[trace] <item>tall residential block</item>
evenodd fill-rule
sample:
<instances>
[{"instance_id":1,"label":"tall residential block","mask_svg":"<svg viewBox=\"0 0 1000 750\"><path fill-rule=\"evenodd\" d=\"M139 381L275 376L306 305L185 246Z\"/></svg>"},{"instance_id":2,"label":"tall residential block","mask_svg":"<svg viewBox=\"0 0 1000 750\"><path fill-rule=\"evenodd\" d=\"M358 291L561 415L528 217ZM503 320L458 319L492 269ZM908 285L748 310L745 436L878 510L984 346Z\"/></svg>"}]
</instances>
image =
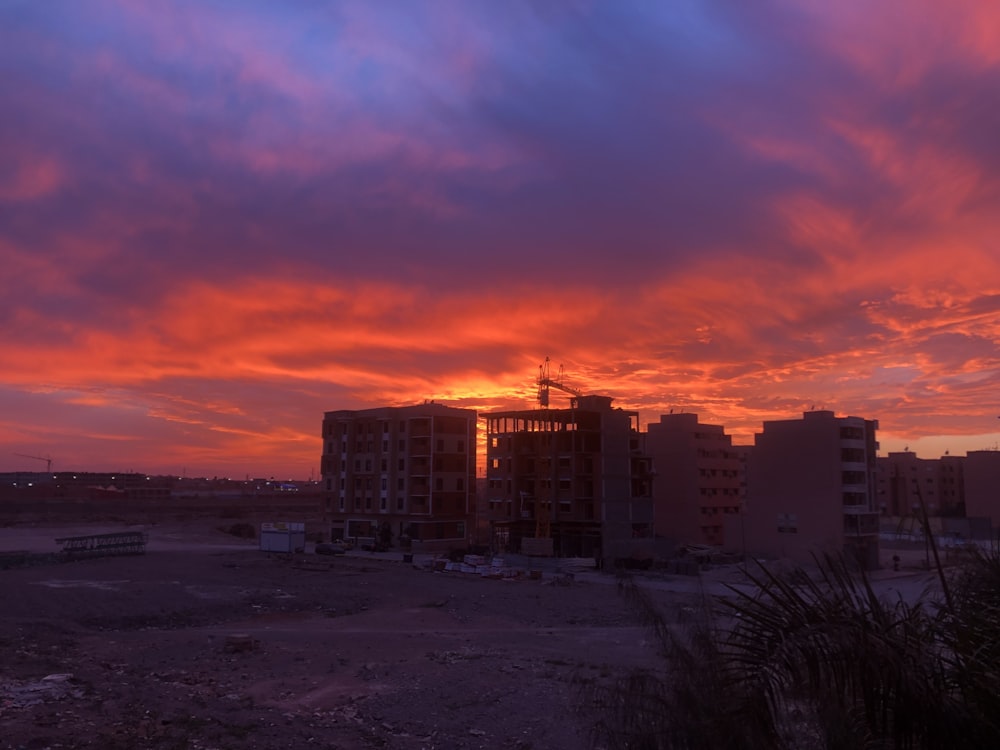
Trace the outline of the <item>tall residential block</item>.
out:
<instances>
[{"instance_id":1,"label":"tall residential block","mask_svg":"<svg viewBox=\"0 0 1000 750\"><path fill-rule=\"evenodd\" d=\"M746 549L751 554L774 558L787 558L800 563L811 563L814 555L826 553L843 554L870 570L879 567L879 516L876 500L877 421L854 417L836 417L832 411L808 411L800 419L763 422L763 432L757 434L747 464L747 482L744 524Z\"/></svg>"},{"instance_id":2,"label":"tall residential block","mask_svg":"<svg viewBox=\"0 0 1000 750\"><path fill-rule=\"evenodd\" d=\"M967 517L971 519L988 519L995 535L1000 528L1000 451L992 450L967 451L965 469L965 504Z\"/></svg>"},{"instance_id":3,"label":"tall residential block","mask_svg":"<svg viewBox=\"0 0 1000 750\"><path fill-rule=\"evenodd\" d=\"M332 539L358 539L409 547L416 551L444 550L468 546L474 524L475 464L477 412L430 402L411 406L325 412L322 426L323 446L321 470L325 496L322 516Z\"/></svg>"},{"instance_id":4,"label":"tall residential block","mask_svg":"<svg viewBox=\"0 0 1000 750\"><path fill-rule=\"evenodd\" d=\"M727 516L738 515L741 509L744 463L738 448L734 448L731 436L726 434L722 426L701 423L694 413L661 414L659 423L650 423L647 428L646 448L653 462L654 529L657 536L679 542L712 545L724 545Z\"/></svg>"},{"instance_id":5,"label":"tall residential block","mask_svg":"<svg viewBox=\"0 0 1000 750\"><path fill-rule=\"evenodd\" d=\"M530 540L551 539L551 553L562 556L593 556L612 561L649 552L652 538L651 462L643 450L637 412L613 408L610 396L582 395L571 398L569 408L502 411L487 413L487 507L496 547L516 552L528 550ZM534 550L542 547L531 542Z\"/></svg>"}]
</instances>

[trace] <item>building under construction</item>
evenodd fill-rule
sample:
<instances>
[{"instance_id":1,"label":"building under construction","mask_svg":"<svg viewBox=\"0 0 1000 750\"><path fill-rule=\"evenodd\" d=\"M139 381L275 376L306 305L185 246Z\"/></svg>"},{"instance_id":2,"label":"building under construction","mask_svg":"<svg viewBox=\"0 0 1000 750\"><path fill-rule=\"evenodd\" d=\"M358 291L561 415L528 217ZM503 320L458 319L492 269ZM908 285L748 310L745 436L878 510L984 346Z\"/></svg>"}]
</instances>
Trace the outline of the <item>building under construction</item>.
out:
<instances>
[{"instance_id":1,"label":"building under construction","mask_svg":"<svg viewBox=\"0 0 1000 750\"><path fill-rule=\"evenodd\" d=\"M607 561L648 557L651 552L653 517L651 490L651 461L643 452L637 412L612 407L612 397L583 394L548 376L547 364L539 371L539 409L486 413L487 509L496 549L529 554L594 557ZM571 393L569 408L549 408L549 386Z\"/></svg>"}]
</instances>

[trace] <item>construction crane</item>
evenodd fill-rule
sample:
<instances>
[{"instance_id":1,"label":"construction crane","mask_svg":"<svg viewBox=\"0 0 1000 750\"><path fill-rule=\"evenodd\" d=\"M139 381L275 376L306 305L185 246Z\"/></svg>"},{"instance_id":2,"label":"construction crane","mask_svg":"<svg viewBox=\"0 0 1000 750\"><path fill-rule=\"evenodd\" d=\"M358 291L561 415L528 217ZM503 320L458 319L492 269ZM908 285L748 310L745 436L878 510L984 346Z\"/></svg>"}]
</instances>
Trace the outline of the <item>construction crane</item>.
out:
<instances>
[{"instance_id":1,"label":"construction crane","mask_svg":"<svg viewBox=\"0 0 1000 750\"><path fill-rule=\"evenodd\" d=\"M537 392L537 399L540 406L547 409L549 405L549 388L552 387L570 394L579 398L585 395L580 391L563 383L564 373L563 366L560 365L556 378L551 377L550 370L550 358L546 357L544 363L539 366L539 372L537 380L538 391Z\"/></svg>"},{"instance_id":2,"label":"construction crane","mask_svg":"<svg viewBox=\"0 0 1000 750\"><path fill-rule=\"evenodd\" d=\"M26 454L18 453L14 453L14 455L21 457L33 459L41 461L45 461L47 465L46 472L51 472L52 459L49 457L43 457Z\"/></svg>"}]
</instances>

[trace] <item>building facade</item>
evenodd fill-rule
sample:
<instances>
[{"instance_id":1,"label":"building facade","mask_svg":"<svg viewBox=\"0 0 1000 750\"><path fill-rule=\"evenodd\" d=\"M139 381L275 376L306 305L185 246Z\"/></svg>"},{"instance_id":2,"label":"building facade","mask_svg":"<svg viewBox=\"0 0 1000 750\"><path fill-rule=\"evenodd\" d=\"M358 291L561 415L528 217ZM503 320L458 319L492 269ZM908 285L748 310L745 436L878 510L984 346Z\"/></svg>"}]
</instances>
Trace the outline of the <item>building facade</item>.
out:
<instances>
[{"instance_id":1,"label":"building facade","mask_svg":"<svg viewBox=\"0 0 1000 750\"><path fill-rule=\"evenodd\" d=\"M994 539L1000 527L1000 451L994 450L967 451L965 467L965 500L966 514L969 519L987 519L993 531L991 535Z\"/></svg>"},{"instance_id":2,"label":"building facade","mask_svg":"<svg viewBox=\"0 0 1000 750\"><path fill-rule=\"evenodd\" d=\"M854 417L836 417L832 411L808 411L801 419L763 422L763 432L757 434L747 464L747 479L744 523L746 550L753 555L775 558L787 558L799 563L811 564L816 554L842 554L869 569L879 567L879 515L876 502L876 483L877 421Z\"/></svg>"},{"instance_id":3,"label":"building facade","mask_svg":"<svg viewBox=\"0 0 1000 750\"><path fill-rule=\"evenodd\" d=\"M890 452L877 460L878 507L883 516L904 518L919 516L921 499L929 516L964 516L964 465L965 457L945 455L937 459L920 459L912 451Z\"/></svg>"},{"instance_id":4,"label":"building facade","mask_svg":"<svg viewBox=\"0 0 1000 750\"><path fill-rule=\"evenodd\" d=\"M475 411L428 402L420 405L325 412L323 420L321 470L324 492L323 521L332 539L358 540L383 545L398 545L418 551L437 551L468 546L474 522L476 434L477 416Z\"/></svg>"},{"instance_id":5,"label":"building facade","mask_svg":"<svg viewBox=\"0 0 1000 750\"><path fill-rule=\"evenodd\" d=\"M496 548L517 552L526 551L531 540L551 540L550 553L562 556L592 556L611 561L641 553L650 546L653 530L650 460L643 450L637 412L613 408L610 396L582 395L570 399L570 408L502 411L485 414L487 425L486 503Z\"/></svg>"},{"instance_id":6,"label":"building facade","mask_svg":"<svg viewBox=\"0 0 1000 750\"><path fill-rule=\"evenodd\" d=\"M744 461L722 426L701 423L696 414L689 413L661 415L659 423L650 423L647 428L646 449L653 462L654 527L656 536L679 542L721 546L725 544L727 516L739 515L742 503Z\"/></svg>"}]
</instances>

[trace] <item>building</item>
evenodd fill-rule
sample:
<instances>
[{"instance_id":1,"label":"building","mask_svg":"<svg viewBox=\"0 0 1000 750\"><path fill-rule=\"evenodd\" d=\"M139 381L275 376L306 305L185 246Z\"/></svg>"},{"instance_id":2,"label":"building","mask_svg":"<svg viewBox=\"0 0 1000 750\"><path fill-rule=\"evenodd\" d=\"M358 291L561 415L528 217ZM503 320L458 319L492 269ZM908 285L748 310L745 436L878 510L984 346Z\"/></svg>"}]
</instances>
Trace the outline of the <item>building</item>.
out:
<instances>
[{"instance_id":1,"label":"building","mask_svg":"<svg viewBox=\"0 0 1000 750\"><path fill-rule=\"evenodd\" d=\"M467 547L474 527L476 412L430 402L419 405L325 412L322 429L323 443L321 470L325 494L322 517L332 539L353 539L363 543L400 545L416 551L435 551Z\"/></svg>"},{"instance_id":2,"label":"building","mask_svg":"<svg viewBox=\"0 0 1000 750\"><path fill-rule=\"evenodd\" d=\"M876 503L876 439L877 421L854 417L836 417L832 411L808 411L800 419L765 422L748 457L744 524L746 550L753 555L775 558L787 558L800 563L811 563L818 553L843 553L870 570L879 567L879 515ZM739 547L731 542L726 545L735 550Z\"/></svg>"},{"instance_id":3,"label":"building","mask_svg":"<svg viewBox=\"0 0 1000 750\"><path fill-rule=\"evenodd\" d=\"M929 516L964 516L964 457L945 455L938 459L920 459L912 451L890 452L877 460L877 504L882 516L906 518L919 516L921 499Z\"/></svg>"},{"instance_id":4,"label":"building","mask_svg":"<svg viewBox=\"0 0 1000 750\"><path fill-rule=\"evenodd\" d=\"M945 517L966 517L964 474L966 456L955 456L947 454L938 459L938 479L937 483L938 495L938 513Z\"/></svg>"},{"instance_id":5,"label":"building","mask_svg":"<svg viewBox=\"0 0 1000 750\"><path fill-rule=\"evenodd\" d=\"M1000 451L992 450L967 451L965 466L964 482L966 515L970 519L988 519L995 539L996 530L1000 529Z\"/></svg>"},{"instance_id":6,"label":"building","mask_svg":"<svg viewBox=\"0 0 1000 750\"><path fill-rule=\"evenodd\" d=\"M725 542L724 522L727 516L739 514L741 509L744 466L740 451L732 445L732 439L721 426L701 423L695 413L674 413L661 416L659 423L650 423L647 428L646 449L653 462L654 476L653 483L654 527L656 536L680 542L722 546Z\"/></svg>"},{"instance_id":7,"label":"building","mask_svg":"<svg viewBox=\"0 0 1000 750\"><path fill-rule=\"evenodd\" d=\"M637 412L613 408L610 396L578 395L571 399L569 408L491 412L487 415L487 506L495 548L519 552L594 557L609 561L649 554L653 530L650 459L643 451Z\"/></svg>"}]
</instances>

